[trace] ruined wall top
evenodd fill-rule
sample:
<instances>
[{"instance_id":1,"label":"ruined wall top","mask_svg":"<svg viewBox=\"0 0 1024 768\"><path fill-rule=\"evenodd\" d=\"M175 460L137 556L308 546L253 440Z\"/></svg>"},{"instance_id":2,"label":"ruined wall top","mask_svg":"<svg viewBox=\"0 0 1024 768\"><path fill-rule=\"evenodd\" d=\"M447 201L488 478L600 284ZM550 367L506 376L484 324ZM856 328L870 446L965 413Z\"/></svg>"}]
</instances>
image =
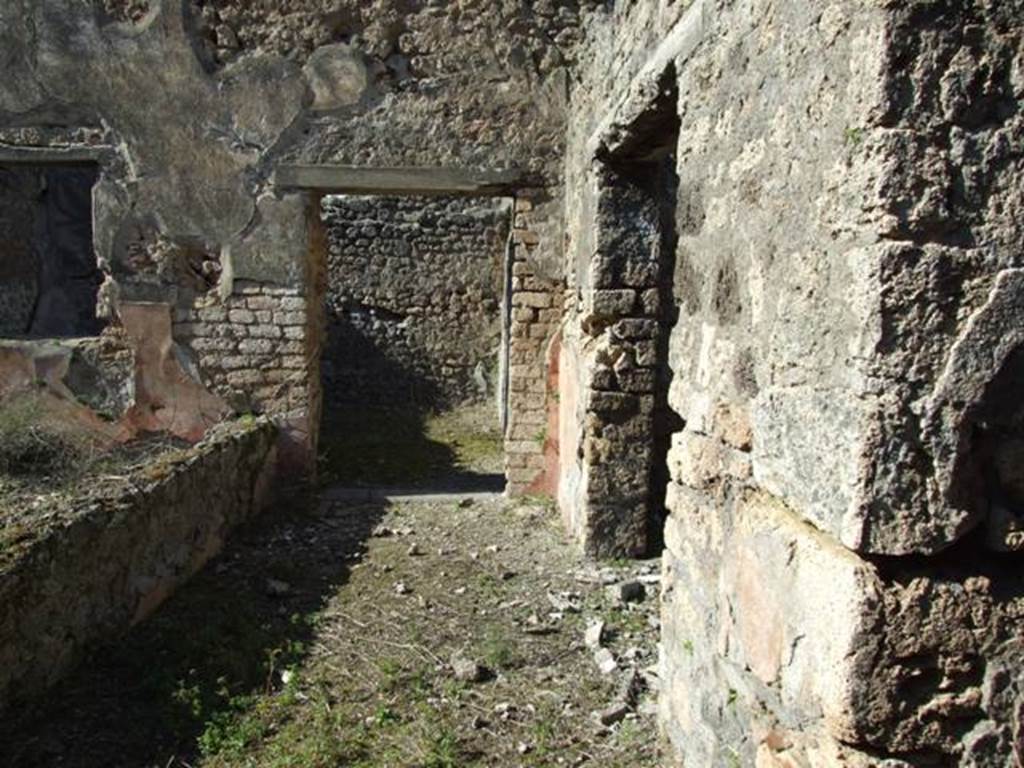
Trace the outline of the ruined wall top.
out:
<instances>
[{"instance_id":1,"label":"ruined wall top","mask_svg":"<svg viewBox=\"0 0 1024 768\"><path fill-rule=\"evenodd\" d=\"M559 184L570 65L578 42L580 3L394 0L249 3L233 0L0 0L0 46L5 50L6 76L0 86L0 147L67 149L107 147L95 193L96 250L102 266L111 279L109 300L138 299L188 303L191 294L206 288L181 278L181 263L208 264L207 272L286 284L302 283L306 246L300 208L275 191L272 171L284 161L377 166L465 167L488 170L520 169L542 187Z\"/></svg>"}]
</instances>

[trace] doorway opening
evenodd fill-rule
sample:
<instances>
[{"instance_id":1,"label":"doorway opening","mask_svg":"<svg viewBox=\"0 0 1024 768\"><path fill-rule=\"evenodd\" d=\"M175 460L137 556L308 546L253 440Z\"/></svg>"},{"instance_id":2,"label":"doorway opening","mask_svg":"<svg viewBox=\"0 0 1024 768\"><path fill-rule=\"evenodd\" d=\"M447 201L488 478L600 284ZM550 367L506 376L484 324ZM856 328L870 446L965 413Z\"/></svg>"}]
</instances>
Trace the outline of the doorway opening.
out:
<instances>
[{"instance_id":1,"label":"doorway opening","mask_svg":"<svg viewBox=\"0 0 1024 768\"><path fill-rule=\"evenodd\" d=\"M675 72L670 68L663 76L656 100L627 128L616 134L597 158L596 239L594 253L586 271L586 307L580 327L587 341L587 405L580 449L587 550L600 557L644 556L661 551L666 515L665 498L669 477L667 459L672 434L683 426L668 404L672 372L669 366L669 338L678 313L673 286L677 243L676 206L679 183L675 170L679 128Z\"/></svg>"},{"instance_id":2,"label":"doorway opening","mask_svg":"<svg viewBox=\"0 0 1024 768\"><path fill-rule=\"evenodd\" d=\"M93 246L92 213L92 190L97 178L96 166L73 164L19 164L0 166L0 338L71 338L97 336L105 325L97 315L97 297L103 279Z\"/></svg>"},{"instance_id":3,"label":"doorway opening","mask_svg":"<svg viewBox=\"0 0 1024 768\"><path fill-rule=\"evenodd\" d=\"M503 433L505 350L507 315L506 290L513 202L506 198L435 197L367 195L325 195L320 205L326 263L322 277L325 311L321 363L322 406L319 473L324 481L351 487L429 488L433 492L501 492L505 487Z\"/></svg>"}]
</instances>

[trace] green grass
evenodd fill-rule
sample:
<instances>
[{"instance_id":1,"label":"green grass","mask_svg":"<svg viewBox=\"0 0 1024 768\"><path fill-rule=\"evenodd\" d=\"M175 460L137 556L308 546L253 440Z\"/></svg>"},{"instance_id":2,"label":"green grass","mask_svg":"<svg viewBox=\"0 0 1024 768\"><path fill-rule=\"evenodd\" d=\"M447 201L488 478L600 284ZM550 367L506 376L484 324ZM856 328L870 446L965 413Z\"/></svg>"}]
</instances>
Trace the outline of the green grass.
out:
<instances>
[{"instance_id":1,"label":"green grass","mask_svg":"<svg viewBox=\"0 0 1024 768\"><path fill-rule=\"evenodd\" d=\"M84 428L64 423L48 412L45 399L41 393L34 390L22 393L0 403L0 473L15 476L44 476L56 473L66 474L70 468L77 467L95 451L94 442Z\"/></svg>"},{"instance_id":2,"label":"green grass","mask_svg":"<svg viewBox=\"0 0 1024 768\"><path fill-rule=\"evenodd\" d=\"M517 662L515 643L499 628L492 628L480 646L480 654L485 664L493 669L506 670L516 667Z\"/></svg>"},{"instance_id":3,"label":"green grass","mask_svg":"<svg viewBox=\"0 0 1024 768\"><path fill-rule=\"evenodd\" d=\"M325 417L320 439L321 450L320 473L323 482L351 485L396 485L417 484L455 472L489 472L501 470L503 451L502 441L496 418L478 406L443 414L425 415L410 412L363 409L333 413Z\"/></svg>"}]
</instances>

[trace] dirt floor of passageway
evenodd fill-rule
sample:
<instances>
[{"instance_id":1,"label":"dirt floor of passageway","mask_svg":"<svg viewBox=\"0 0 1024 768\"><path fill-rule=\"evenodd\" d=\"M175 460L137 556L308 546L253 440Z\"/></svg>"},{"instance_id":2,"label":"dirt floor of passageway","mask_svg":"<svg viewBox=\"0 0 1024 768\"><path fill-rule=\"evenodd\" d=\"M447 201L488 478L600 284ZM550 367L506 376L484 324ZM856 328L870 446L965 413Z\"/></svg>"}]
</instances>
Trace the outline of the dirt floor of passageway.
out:
<instances>
[{"instance_id":1,"label":"dirt floor of passageway","mask_svg":"<svg viewBox=\"0 0 1024 768\"><path fill-rule=\"evenodd\" d=\"M503 467L503 440L495 407L490 403L476 403L439 413L404 409L356 408L330 410L324 417L320 438L321 456L319 471L322 481L348 487L395 487L458 491L500 491L504 488Z\"/></svg>"},{"instance_id":2,"label":"dirt floor of passageway","mask_svg":"<svg viewBox=\"0 0 1024 768\"><path fill-rule=\"evenodd\" d=\"M652 694L641 692L656 657L656 572L654 563L624 563L601 568L578 559L564 541L554 510L540 503L495 499L370 505L314 500L276 508L235 536L225 553L149 620L124 637L92 651L79 670L35 709L13 713L0 727L0 766L106 766L318 768L332 766L630 766L659 766ZM605 644L617 668L603 673L584 637L589 621L605 621ZM645 600L619 604L607 586L639 577L647 583Z\"/></svg>"}]
</instances>

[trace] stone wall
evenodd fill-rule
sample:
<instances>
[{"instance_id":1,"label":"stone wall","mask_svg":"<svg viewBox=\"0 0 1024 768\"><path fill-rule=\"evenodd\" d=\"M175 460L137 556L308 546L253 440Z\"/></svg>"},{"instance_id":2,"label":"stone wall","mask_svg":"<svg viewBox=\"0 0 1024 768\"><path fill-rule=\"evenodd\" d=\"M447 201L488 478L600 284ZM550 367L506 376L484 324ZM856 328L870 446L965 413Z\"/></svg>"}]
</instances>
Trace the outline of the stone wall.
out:
<instances>
[{"instance_id":1,"label":"stone wall","mask_svg":"<svg viewBox=\"0 0 1024 768\"><path fill-rule=\"evenodd\" d=\"M493 3L488 0L462 0L441 4L395 0L351 1L269 14L236 0L204 2L216 36L227 25L238 40L238 50L276 50L302 60L313 85L315 113L309 137L294 156L303 161L392 166L452 165L470 167L518 167L550 184L557 184L564 141L564 125L569 69L575 58L581 14L594 2ZM229 60L237 54L220 46L218 55Z\"/></svg>"},{"instance_id":2,"label":"stone wall","mask_svg":"<svg viewBox=\"0 0 1024 768\"><path fill-rule=\"evenodd\" d=\"M274 382L243 364L241 346L221 349L240 368L220 371L187 333L201 310L209 316L219 298L226 312L250 310L238 301L235 282L291 291L294 297L312 298L310 196L274 188L275 169L287 162L516 171L532 189L558 189L570 65L574 58L581 7L576 3L499 4L471 0L442 4L386 0L272 4L217 0L153 3L146 0L0 0L0 46L6 51L7 75L0 87L0 156L95 162L99 175L94 194L95 250L105 278L99 308L117 323L126 305L165 304L177 314L175 350L191 348L195 355L179 355L182 370L200 387L214 387L233 402L264 410ZM533 250L546 264L532 264L557 282L561 252L557 235L551 246ZM307 382L306 435L315 434L316 386ZM139 93L147 94L146 109L139 109ZM307 334L307 348L320 341Z\"/></svg>"},{"instance_id":3,"label":"stone wall","mask_svg":"<svg viewBox=\"0 0 1024 768\"><path fill-rule=\"evenodd\" d=\"M164 460L133 479L138 485L113 497L83 501L67 521L7 566L0 579L0 708L22 702L40 693L63 674L92 642L120 631L145 618L182 583L218 552L230 531L257 510L266 499L268 471L273 462L274 427L260 421L251 427L229 427L184 453Z\"/></svg>"},{"instance_id":4,"label":"stone wall","mask_svg":"<svg viewBox=\"0 0 1024 768\"><path fill-rule=\"evenodd\" d=\"M322 374L327 407L372 406L442 409L495 396L502 329L502 308L511 213L508 202L483 200L333 196L325 198L323 212L329 243L327 273L327 335Z\"/></svg>"},{"instance_id":5,"label":"stone wall","mask_svg":"<svg viewBox=\"0 0 1024 768\"><path fill-rule=\"evenodd\" d=\"M587 37L619 41L594 53L573 102L567 201L570 277L598 250L599 161L644 131L667 78L678 84L676 301L680 312L670 342L671 406L686 423L672 439L662 600L661 721L675 753L687 765L1003 766L1023 759L1021 633L1012 620L1024 607L1014 447L1019 439L1019 353L1022 316L1017 309L1021 229L1013 218L1022 208L1019 99L1024 95L1019 3L791 4L696 1L670 30L657 29L657 3L636 3L624 17L617 11Z\"/></svg>"},{"instance_id":6,"label":"stone wall","mask_svg":"<svg viewBox=\"0 0 1024 768\"><path fill-rule=\"evenodd\" d=\"M572 390L562 410L565 445L561 447L560 507L569 532L589 554L602 557L644 556L660 544L664 515L665 457L672 421L666 402L670 374L666 365L668 333L671 327L674 230L675 181L672 158L661 162L637 162L621 159L601 161L597 171L593 231L593 252L574 251L580 257L571 276L573 286L560 355L569 361L566 386Z\"/></svg>"}]
</instances>

